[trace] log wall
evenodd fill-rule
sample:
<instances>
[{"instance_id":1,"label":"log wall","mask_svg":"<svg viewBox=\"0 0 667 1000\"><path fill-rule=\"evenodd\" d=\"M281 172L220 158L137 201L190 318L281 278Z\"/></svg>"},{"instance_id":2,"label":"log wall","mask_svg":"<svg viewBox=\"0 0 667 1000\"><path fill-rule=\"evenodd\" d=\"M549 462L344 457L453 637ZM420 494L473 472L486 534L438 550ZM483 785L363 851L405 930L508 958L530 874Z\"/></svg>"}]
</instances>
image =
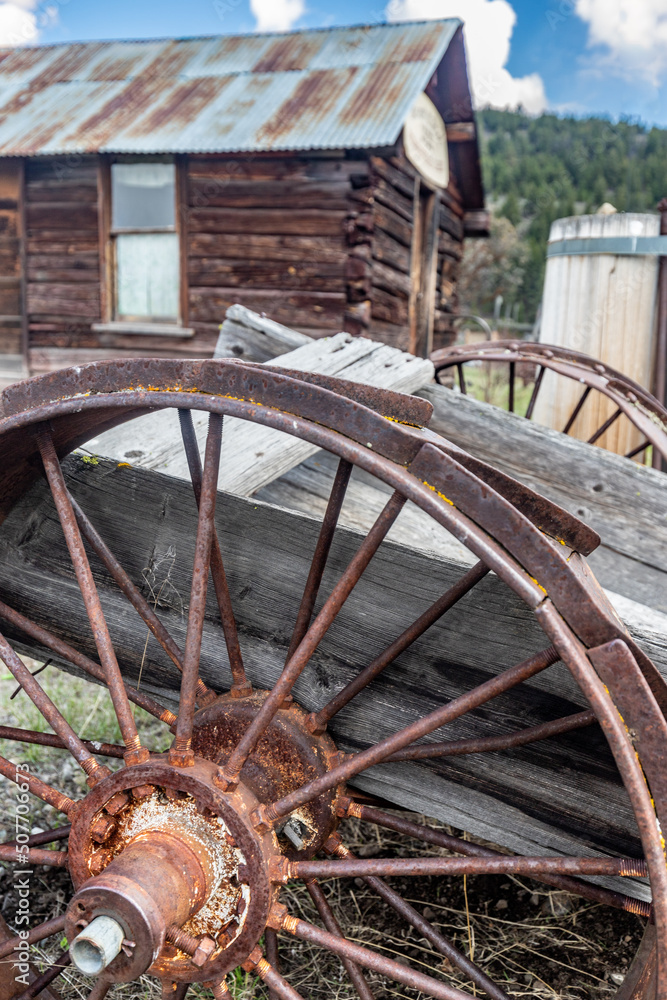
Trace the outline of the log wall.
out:
<instances>
[{"instance_id":1,"label":"log wall","mask_svg":"<svg viewBox=\"0 0 667 1000\"><path fill-rule=\"evenodd\" d=\"M100 302L101 289L99 252L97 164L93 160L77 159L70 162L55 160L27 160L25 168L25 223L26 309L28 333L28 353L31 372L36 373L62 365L59 356L62 349L82 350L100 346L91 329L91 324L101 319Z\"/></svg>"},{"instance_id":2,"label":"log wall","mask_svg":"<svg viewBox=\"0 0 667 1000\"><path fill-rule=\"evenodd\" d=\"M365 162L341 159L308 160L295 158L222 159L210 157L190 160L188 167L188 252L189 324L199 333L209 337L212 351L226 309L236 302L317 338L344 330L348 295L346 231L364 197Z\"/></svg>"},{"instance_id":3,"label":"log wall","mask_svg":"<svg viewBox=\"0 0 667 1000\"><path fill-rule=\"evenodd\" d=\"M107 258L108 165L104 157L77 157L65 160L0 161L0 355L27 353L31 374L113 356L211 357L227 307L236 302L311 336L320 337L344 330L420 354L428 353L428 344L414 335L415 268L425 274L423 239L415 242L415 228L422 224L417 175L404 157L352 159L333 155L310 159L278 155L223 159L215 156L183 157L178 160L178 226L182 247L182 325L195 333L187 337L93 329L112 318L112 269ZM448 316L455 308L455 280L463 233L461 204L453 185L437 203L437 278L433 314L436 346L447 342ZM20 307L25 273L25 308Z\"/></svg>"},{"instance_id":4,"label":"log wall","mask_svg":"<svg viewBox=\"0 0 667 1000\"><path fill-rule=\"evenodd\" d=\"M23 265L21 247L22 215L21 208L21 195L23 180L23 163L19 160L0 161L0 379L11 375L13 371L20 372L25 347L22 304L23 294Z\"/></svg>"}]
</instances>

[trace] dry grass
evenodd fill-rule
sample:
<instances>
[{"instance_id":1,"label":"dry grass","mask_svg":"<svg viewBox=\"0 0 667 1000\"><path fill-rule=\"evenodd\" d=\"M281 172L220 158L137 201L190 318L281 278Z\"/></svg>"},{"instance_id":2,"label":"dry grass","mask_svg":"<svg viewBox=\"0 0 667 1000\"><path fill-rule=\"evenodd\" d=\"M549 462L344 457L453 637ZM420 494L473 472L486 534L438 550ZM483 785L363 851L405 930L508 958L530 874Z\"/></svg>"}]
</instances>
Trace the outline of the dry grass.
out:
<instances>
[{"instance_id":1,"label":"dry grass","mask_svg":"<svg viewBox=\"0 0 667 1000\"><path fill-rule=\"evenodd\" d=\"M595 905L561 892L551 891L527 879L481 876L463 880L452 878L393 879L390 884L464 953L473 959L513 997L549 998L553 1000L600 1000L613 994L637 947L642 933L642 921L637 917ZM333 880L323 885L331 907L349 939L429 974L443 973L447 982L480 996L484 995L391 910L360 880ZM283 934L280 938L281 969L301 996L315 1000L351 1000L356 996L337 957ZM48 668L39 679L77 731L84 736L118 743L120 736L107 694L98 687ZM77 798L86 790L83 775L63 751L3 742L0 752L14 760L27 761L36 774ZM357 854L368 857L447 853L352 819L339 828L344 841ZM35 923L63 912L72 890L68 874L61 870L40 867L33 876L32 915ZM5 677L0 679L2 723L45 730L44 722L24 694L9 702L15 682ZM108 1000L158 1000L161 994L157 981L144 976L139 982L113 988ZM320 925L320 921L305 887L288 886L282 897L291 913ZM235 1000L267 997L265 988L255 977L238 970L227 981ZM170 736L163 725L137 709L137 722L147 746L164 749ZM421 994L369 973L367 977L378 1000L400 997L421 1000ZM87 997L91 983L70 968L57 982L63 1000ZM0 912L11 925L16 907L11 869L0 870ZM33 831L59 825L63 820L51 808L36 800L31 818ZM5 807L1 821L3 840L13 837L12 785L4 781ZM44 969L65 943L53 939L34 949L36 967ZM200 987L193 986L187 998L211 995Z\"/></svg>"}]
</instances>

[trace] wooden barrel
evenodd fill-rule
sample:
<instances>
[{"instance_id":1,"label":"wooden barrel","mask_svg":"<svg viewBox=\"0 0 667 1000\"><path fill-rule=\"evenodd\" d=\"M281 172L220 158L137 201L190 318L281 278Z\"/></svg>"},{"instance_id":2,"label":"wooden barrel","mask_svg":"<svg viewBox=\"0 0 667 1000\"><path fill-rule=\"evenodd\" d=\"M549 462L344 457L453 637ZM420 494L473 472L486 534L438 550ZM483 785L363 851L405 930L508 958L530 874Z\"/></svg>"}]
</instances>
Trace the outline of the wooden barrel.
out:
<instances>
[{"instance_id":1,"label":"wooden barrel","mask_svg":"<svg viewBox=\"0 0 667 1000\"><path fill-rule=\"evenodd\" d=\"M647 214L615 213L578 216L557 220L552 224L548 243L540 341L582 352L622 372L650 390L655 346L655 319L659 252L665 237L660 237L660 216ZM534 417L540 423L560 430L564 428L583 391L577 383L565 381L547 370ZM570 433L582 440L588 440L616 410L612 402L593 392L579 413ZM624 455L642 442L638 433L625 419L619 419L597 440L598 445Z\"/></svg>"}]
</instances>

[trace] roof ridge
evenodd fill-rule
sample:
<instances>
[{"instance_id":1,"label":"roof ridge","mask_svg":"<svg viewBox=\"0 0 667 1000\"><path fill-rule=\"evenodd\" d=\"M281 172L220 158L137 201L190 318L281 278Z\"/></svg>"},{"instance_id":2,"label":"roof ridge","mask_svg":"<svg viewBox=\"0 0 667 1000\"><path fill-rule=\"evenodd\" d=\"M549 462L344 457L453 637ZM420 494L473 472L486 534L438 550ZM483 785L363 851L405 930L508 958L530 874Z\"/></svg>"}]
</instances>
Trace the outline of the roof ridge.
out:
<instances>
[{"instance_id":1,"label":"roof ridge","mask_svg":"<svg viewBox=\"0 0 667 1000\"><path fill-rule=\"evenodd\" d=\"M174 42L204 42L226 38L276 38L329 33L336 31L362 29L392 29L423 25L441 25L454 23L465 24L460 18L426 18L385 22L345 24L271 32L242 32L223 34L210 34L187 36L163 36L128 38L112 38L78 39L41 44L16 46L0 46L0 54L37 49L41 50L79 46L107 44L144 44Z\"/></svg>"}]
</instances>

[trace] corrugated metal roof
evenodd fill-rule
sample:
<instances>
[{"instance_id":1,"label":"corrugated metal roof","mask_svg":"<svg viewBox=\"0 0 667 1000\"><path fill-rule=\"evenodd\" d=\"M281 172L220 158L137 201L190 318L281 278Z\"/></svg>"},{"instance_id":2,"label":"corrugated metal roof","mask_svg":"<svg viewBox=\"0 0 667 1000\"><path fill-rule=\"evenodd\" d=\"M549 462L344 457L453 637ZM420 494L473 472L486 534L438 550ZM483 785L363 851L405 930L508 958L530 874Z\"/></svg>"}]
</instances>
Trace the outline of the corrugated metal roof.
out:
<instances>
[{"instance_id":1,"label":"corrugated metal roof","mask_svg":"<svg viewBox=\"0 0 667 1000\"><path fill-rule=\"evenodd\" d=\"M371 148L395 143L412 103L428 83L461 22L456 19L435 21L340 28L290 33L175 40L99 42L0 50L0 155L50 155L84 153L232 152L329 148Z\"/></svg>"}]
</instances>

